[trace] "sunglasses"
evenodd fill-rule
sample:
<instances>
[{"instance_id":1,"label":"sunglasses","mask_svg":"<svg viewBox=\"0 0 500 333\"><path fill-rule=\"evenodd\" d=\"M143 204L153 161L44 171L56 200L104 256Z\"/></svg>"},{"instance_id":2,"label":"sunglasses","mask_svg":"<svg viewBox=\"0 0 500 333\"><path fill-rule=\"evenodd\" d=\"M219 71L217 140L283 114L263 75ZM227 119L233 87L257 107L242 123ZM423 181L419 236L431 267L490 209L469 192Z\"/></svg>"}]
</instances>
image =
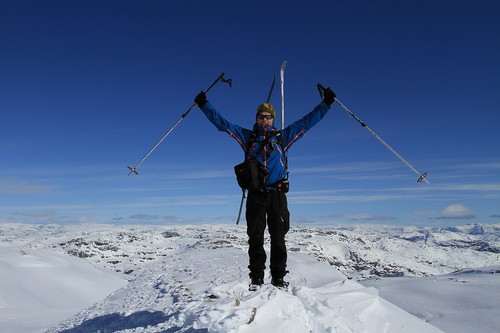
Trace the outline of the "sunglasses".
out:
<instances>
[{"instance_id":1,"label":"sunglasses","mask_svg":"<svg viewBox=\"0 0 500 333\"><path fill-rule=\"evenodd\" d=\"M257 117L257 119L261 119L272 120L273 118L274 117L270 115L266 115L258 114Z\"/></svg>"}]
</instances>

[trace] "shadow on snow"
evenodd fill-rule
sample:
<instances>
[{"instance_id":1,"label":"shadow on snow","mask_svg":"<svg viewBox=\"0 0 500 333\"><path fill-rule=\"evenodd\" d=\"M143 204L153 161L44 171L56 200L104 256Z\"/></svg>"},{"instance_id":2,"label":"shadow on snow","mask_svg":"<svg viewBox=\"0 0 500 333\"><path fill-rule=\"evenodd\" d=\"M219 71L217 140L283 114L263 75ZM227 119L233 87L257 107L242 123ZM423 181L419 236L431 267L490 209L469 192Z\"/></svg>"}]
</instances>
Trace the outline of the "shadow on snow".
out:
<instances>
[{"instance_id":1,"label":"shadow on snow","mask_svg":"<svg viewBox=\"0 0 500 333\"><path fill-rule=\"evenodd\" d=\"M116 313L108 314L98 317L86 320L79 325L75 327L58 332L61 333L86 333L90 332L111 333L127 329L132 329L140 327L145 328L149 326L154 326L169 320L170 316L161 311L139 311L127 316L122 314ZM163 333L169 333L178 332L182 327L173 327L160 332ZM207 332L207 329L197 330L191 328L191 329L185 332Z\"/></svg>"}]
</instances>

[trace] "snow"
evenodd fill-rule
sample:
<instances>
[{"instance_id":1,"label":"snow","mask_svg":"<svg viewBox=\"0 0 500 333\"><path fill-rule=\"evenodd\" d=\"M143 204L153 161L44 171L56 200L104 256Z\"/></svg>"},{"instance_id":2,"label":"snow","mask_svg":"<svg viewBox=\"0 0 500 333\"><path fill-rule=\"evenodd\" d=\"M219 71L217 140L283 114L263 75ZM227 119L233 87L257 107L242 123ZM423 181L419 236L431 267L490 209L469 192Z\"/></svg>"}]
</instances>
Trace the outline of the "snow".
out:
<instances>
[{"instance_id":1,"label":"snow","mask_svg":"<svg viewBox=\"0 0 500 333\"><path fill-rule=\"evenodd\" d=\"M497 313L500 303L500 259L498 226L462 226L447 230L427 228L384 226L357 226L330 228L294 227L287 237L289 253L287 281L291 284L287 291L272 287L267 269L264 287L254 292L248 291L248 278L245 228L225 225L175 226L52 225L0 224L0 332L18 333L139 332L347 332L495 332L500 323Z\"/></svg>"},{"instance_id":2,"label":"snow","mask_svg":"<svg viewBox=\"0 0 500 333\"><path fill-rule=\"evenodd\" d=\"M83 308L91 305L115 290L126 285L126 281L115 274L99 270L95 268L87 262L68 255L60 251L40 249L35 250L0 244L0 331L12 333L31 332L39 331L41 327L47 327L79 312Z\"/></svg>"},{"instance_id":3,"label":"snow","mask_svg":"<svg viewBox=\"0 0 500 333\"><path fill-rule=\"evenodd\" d=\"M476 269L464 270L444 275L417 279L404 278L394 278L363 281L363 285L376 287L379 291L380 295L392 303L400 306L424 319L428 322L441 328L447 332L498 332L500 321L491 319L499 316L498 312L500 308L500 265Z\"/></svg>"},{"instance_id":4,"label":"snow","mask_svg":"<svg viewBox=\"0 0 500 333\"><path fill-rule=\"evenodd\" d=\"M349 280L328 264L320 262L305 254L295 253L291 255L289 280L292 286L290 292L280 290L268 284L256 292L248 292L248 280L245 265L247 260L245 252L235 248L220 248L209 251L201 244L187 249L178 254L151 267L126 287L100 303L50 332L62 332L76 326L75 332L86 331L97 323L104 324L102 318L112 314L124 313L123 305L127 303L126 314L140 318L137 313L148 316L161 314L161 320L149 331L162 332L169 329L181 332L193 329L206 329L213 332L301 332L406 332L440 332L431 326L380 298L375 288L366 288L356 282Z\"/></svg>"}]
</instances>

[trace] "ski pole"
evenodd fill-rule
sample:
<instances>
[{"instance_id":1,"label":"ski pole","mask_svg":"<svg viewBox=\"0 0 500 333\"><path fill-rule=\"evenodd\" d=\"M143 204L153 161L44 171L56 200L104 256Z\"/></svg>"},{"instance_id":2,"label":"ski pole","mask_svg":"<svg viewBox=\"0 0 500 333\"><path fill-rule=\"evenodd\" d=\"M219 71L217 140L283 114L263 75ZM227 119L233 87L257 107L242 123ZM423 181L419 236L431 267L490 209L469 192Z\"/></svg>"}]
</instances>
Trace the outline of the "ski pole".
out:
<instances>
[{"instance_id":1,"label":"ski pole","mask_svg":"<svg viewBox=\"0 0 500 333\"><path fill-rule=\"evenodd\" d=\"M236 222L236 225L238 225L240 220L243 206L244 201L246 197L245 194L246 194L246 190L244 188L242 191L242 196L241 198L239 210Z\"/></svg>"},{"instance_id":2,"label":"ski pole","mask_svg":"<svg viewBox=\"0 0 500 333\"><path fill-rule=\"evenodd\" d=\"M145 155L134 167L128 166L128 168L130 171L128 175L132 173L138 174L137 168L143 163L146 159L160 144L164 140L179 124L190 112L196 105L196 102L191 105L191 106L179 119L163 136ZM224 79L224 73L221 73L217 79L208 87L205 93L207 93L211 90L214 85L220 81L226 83L228 83L231 88L232 84L231 79Z\"/></svg>"},{"instance_id":3,"label":"ski pole","mask_svg":"<svg viewBox=\"0 0 500 333\"><path fill-rule=\"evenodd\" d=\"M429 172L420 173L407 161L388 144L371 129L358 117L342 103L335 97L335 101L350 115L363 127L367 129L370 133L390 151L411 169L415 174L419 176L417 183L424 181L428 184L430 184L426 178ZM325 89L319 82L317 87L322 97Z\"/></svg>"}]
</instances>

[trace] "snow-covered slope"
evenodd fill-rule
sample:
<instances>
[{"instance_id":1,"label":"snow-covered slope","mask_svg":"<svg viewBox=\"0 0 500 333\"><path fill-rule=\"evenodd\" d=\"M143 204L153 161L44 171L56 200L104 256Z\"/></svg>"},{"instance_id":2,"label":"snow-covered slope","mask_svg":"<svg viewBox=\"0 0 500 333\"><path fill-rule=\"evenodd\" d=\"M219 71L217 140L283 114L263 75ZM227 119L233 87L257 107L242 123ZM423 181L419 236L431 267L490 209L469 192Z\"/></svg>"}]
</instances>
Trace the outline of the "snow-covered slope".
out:
<instances>
[{"instance_id":1,"label":"snow-covered slope","mask_svg":"<svg viewBox=\"0 0 500 333\"><path fill-rule=\"evenodd\" d=\"M50 332L173 332L177 331L234 332L276 331L305 332L434 332L438 330L424 321L447 331L452 326L454 332L495 332L488 329L500 326L500 319L490 315L487 308L498 308L499 276L494 266L492 274L483 274L489 280L471 280L468 286L482 286L464 294L455 278L436 276L467 268L500 265L499 227L494 225L472 225L447 229L365 225L330 228L294 227L287 237L289 251L290 289L287 293L269 286L269 276L263 289L253 293L248 292L246 228L230 225L174 226L46 225L0 224L0 332L43 332L51 326ZM17 283L25 273L20 262L37 256L39 262L51 262L47 271L39 270L43 265L30 264L32 269L24 287ZM39 313L31 307L34 303L47 310ZM130 282L121 289L125 282L116 278L117 274ZM438 290L434 286L432 278L440 280ZM381 280L354 281L385 276ZM378 295L377 288L393 305ZM476 312L471 321L470 311Z\"/></svg>"},{"instance_id":2,"label":"snow-covered slope","mask_svg":"<svg viewBox=\"0 0 500 333\"><path fill-rule=\"evenodd\" d=\"M382 297L395 304L403 307L408 311L448 332L498 332L500 325L498 318L500 306L500 265L477 269L468 269L444 275L415 279L402 277L383 279L372 279L361 282L363 285L376 287Z\"/></svg>"},{"instance_id":3,"label":"snow-covered slope","mask_svg":"<svg viewBox=\"0 0 500 333\"><path fill-rule=\"evenodd\" d=\"M111 272L99 270L87 262L67 255L61 251L42 249L19 248L15 246L0 243L0 332L11 333L17 333L40 332L40 328L49 327L93 304L117 289L126 285L126 280Z\"/></svg>"},{"instance_id":4,"label":"snow-covered slope","mask_svg":"<svg viewBox=\"0 0 500 333\"><path fill-rule=\"evenodd\" d=\"M379 297L376 289L364 287L358 283L348 279L327 263L319 262L309 255L296 253L291 255L289 280L292 286L288 292L267 285L256 292L248 292L248 280L245 266L247 259L244 251L233 248L210 249L198 243L150 267L127 286L84 312L48 332L92 332L102 330L132 332L134 328L148 326L147 332L190 332L197 330L212 332L363 332L436 332L440 331Z\"/></svg>"}]
</instances>

